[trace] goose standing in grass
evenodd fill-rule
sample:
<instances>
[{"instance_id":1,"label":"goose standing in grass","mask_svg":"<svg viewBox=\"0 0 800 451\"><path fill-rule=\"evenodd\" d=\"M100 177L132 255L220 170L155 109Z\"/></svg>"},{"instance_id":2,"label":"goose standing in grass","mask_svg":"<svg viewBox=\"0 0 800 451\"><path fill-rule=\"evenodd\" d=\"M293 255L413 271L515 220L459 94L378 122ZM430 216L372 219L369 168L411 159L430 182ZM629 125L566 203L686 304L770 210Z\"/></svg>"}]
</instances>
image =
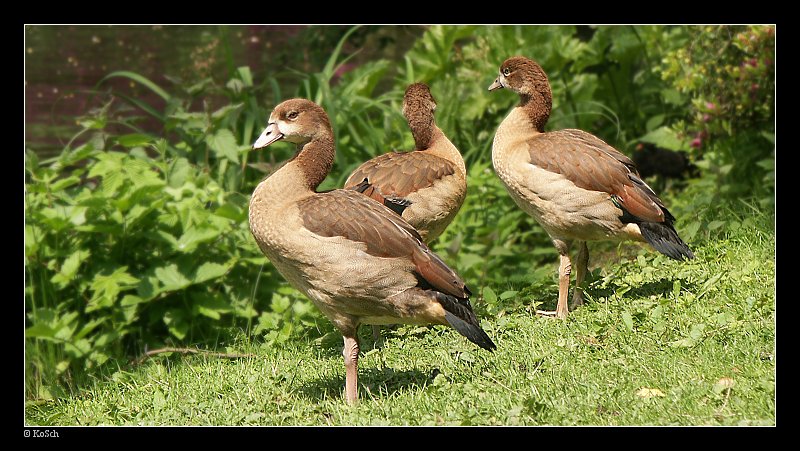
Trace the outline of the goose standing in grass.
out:
<instances>
[{"instance_id":1,"label":"goose standing in grass","mask_svg":"<svg viewBox=\"0 0 800 451\"><path fill-rule=\"evenodd\" d=\"M589 256L586 240L634 240L648 243L661 253L678 260L695 258L693 253L678 235L673 225L675 219L655 193L641 178L632 160L595 136L582 130L572 129L544 132L552 107L552 95L548 78L539 64L527 58L518 56L503 61L497 79L489 86L489 91L506 88L519 94L520 102L501 123L495 135L492 148L492 158L494 169L517 205L536 219L549 235L560 255L558 304L555 312L539 312L564 319L568 314L567 302L572 264L570 253L573 245L578 248L575 258L576 284L572 301L573 307L583 303L582 284L586 274Z\"/></svg>"},{"instance_id":2,"label":"goose standing in grass","mask_svg":"<svg viewBox=\"0 0 800 451\"><path fill-rule=\"evenodd\" d=\"M470 291L460 277L426 246L415 229L393 211L355 191L340 189L324 192L315 191L332 168L335 152L334 137L327 114L319 105L304 99L290 99L276 106L269 118L268 125L252 147L258 150L282 139L296 144L297 154L257 186L250 201L249 212L250 229L261 250L290 284L310 298L343 335L346 373L345 396L350 404L357 402L357 367L359 348L357 329L359 324L448 324L480 347L491 351L497 347L480 326L469 301Z\"/></svg>"},{"instance_id":3,"label":"goose standing in grass","mask_svg":"<svg viewBox=\"0 0 800 451\"><path fill-rule=\"evenodd\" d=\"M414 138L415 150L408 152L392 152L380 155L360 165L349 177L345 183L345 188L355 189L381 202L398 213L417 230L426 243L430 243L442 233L458 212L466 196L466 168L461 154L436 124L434 118L436 103L428 86L422 83L414 83L407 87L404 96L402 110Z\"/></svg>"}]
</instances>

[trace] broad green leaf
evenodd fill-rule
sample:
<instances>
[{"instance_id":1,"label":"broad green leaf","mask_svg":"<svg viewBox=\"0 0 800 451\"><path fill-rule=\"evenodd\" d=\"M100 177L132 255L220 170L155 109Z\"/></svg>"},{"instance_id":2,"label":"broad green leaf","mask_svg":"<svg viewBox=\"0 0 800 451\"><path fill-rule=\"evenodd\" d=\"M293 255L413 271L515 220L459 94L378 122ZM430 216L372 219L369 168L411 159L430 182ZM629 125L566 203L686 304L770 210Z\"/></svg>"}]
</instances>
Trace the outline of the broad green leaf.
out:
<instances>
[{"instance_id":1,"label":"broad green leaf","mask_svg":"<svg viewBox=\"0 0 800 451\"><path fill-rule=\"evenodd\" d=\"M174 250L178 250L178 240L172 235L162 230L155 230L154 236L161 240L170 244Z\"/></svg>"},{"instance_id":2,"label":"broad green leaf","mask_svg":"<svg viewBox=\"0 0 800 451\"><path fill-rule=\"evenodd\" d=\"M518 293L518 291L514 290L507 290L500 294L499 297L502 300L504 300L515 297Z\"/></svg>"},{"instance_id":3,"label":"broad green leaf","mask_svg":"<svg viewBox=\"0 0 800 451\"><path fill-rule=\"evenodd\" d=\"M170 187L175 188L181 187L192 174L193 170L192 166L186 158L180 157L182 158L176 158L172 163L169 171L167 180Z\"/></svg>"},{"instance_id":4,"label":"broad green leaf","mask_svg":"<svg viewBox=\"0 0 800 451\"><path fill-rule=\"evenodd\" d=\"M50 339L54 339L56 331L48 325L40 323L37 323L26 329L25 334L26 338L35 338Z\"/></svg>"},{"instance_id":5,"label":"broad green leaf","mask_svg":"<svg viewBox=\"0 0 800 451\"><path fill-rule=\"evenodd\" d=\"M189 325L185 318L185 312L178 310L170 310L164 313L163 320L168 327L169 332L176 337L181 340L185 338L189 330Z\"/></svg>"},{"instance_id":6,"label":"broad green leaf","mask_svg":"<svg viewBox=\"0 0 800 451\"><path fill-rule=\"evenodd\" d=\"M489 286L483 288L483 297L487 304L495 304L497 301L497 297L495 293Z\"/></svg>"},{"instance_id":7,"label":"broad green leaf","mask_svg":"<svg viewBox=\"0 0 800 451\"><path fill-rule=\"evenodd\" d=\"M653 116L647 120L645 128L648 132L652 131L658 127L664 122L665 116L664 114L660 114Z\"/></svg>"},{"instance_id":8,"label":"broad green leaf","mask_svg":"<svg viewBox=\"0 0 800 451\"><path fill-rule=\"evenodd\" d=\"M202 296L198 296L193 306L199 314L206 316L213 319L220 319L221 314L229 313L233 309L229 303L217 296L204 295Z\"/></svg>"},{"instance_id":9,"label":"broad green leaf","mask_svg":"<svg viewBox=\"0 0 800 451\"><path fill-rule=\"evenodd\" d=\"M57 192L62 190L79 182L80 178L76 176L70 176L59 180L51 184L49 188L52 192Z\"/></svg>"},{"instance_id":10,"label":"broad green leaf","mask_svg":"<svg viewBox=\"0 0 800 451\"><path fill-rule=\"evenodd\" d=\"M198 267L192 280L193 283L199 283L222 276L229 270L229 266L211 262L207 262Z\"/></svg>"},{"instance_id":11,"label":"broad green leaf","mask_svg":"<svg viewBox=\"0 0 800 451\"><path fill-rule=\"evenodd\" d=\"M100 317L88 321L87 323L82 326L80 330L76 333L74 337L78 339L83 338L104 322L110 318L108 317Z\"/></svg>"},{"instance_id":12,"label":"broad green leaf","mask_svg":"<svg viewBox=\"0 0 800 451\"><path fill-rule=\"evenodd\" d=\"M137 133L120 136L116 138L117 142L124 147L129 148L144 146L150 144L155 138L149 135Z\"/></svg>"},{"instance_id":13,"label":"broad green leaf","mask_svg":"<svg viewBox=\"0 0 800 451\"><path fill-rule=\"evenodd\" d=\"M161 282L162 286L161 291L173 291L185 288L191 284L191 282L178 268L174 263L167 266L156 268L154 272L157 279Z\"/></svg>"},{"instance_id":14,"label":"broad green leaf","mask_svg":"<svg viewBox=\"0 0 800 451\"><path fill-rule=\"evenodd\" d=\"M285 311L289 308L290 304L290 300L288 297L278 294L274 294L272 298L271 307L274 312L281 313Z\"/></svg>"},{"instance_id":15,"label":"broad green leaf","mask_svg":"<svg viewBox=\"0 0 800 451\"><path fill-rule=\"evenodd\" d=\"M668 127L662 126L650 132L639 138L640 141L650 143L662 148L678 151L681 150L689 150L686 142L678 138L676 132Z\"/></svg>"},{"instance_id":16,"label":"broad green leaf","mask_svg":"<svg viewBox=\"0 0 800 451\"><path fill-rule=\"evenodd\" d=\"M140 303L145 302L145 300L138 296L132 295L125 295L122 299L120 303L121 306L126 306L135 305Z\"/></svg>"},{"instance_id":17,"label":"broad green leaf","mask_svg":"<svg viewBox=\"0 0 800 451\"><path fill-rule=\"evenodd\" d=\"M621 313L621 318L623 323L625 327L628 331L633 331L634 326L632 317L630 313L626 311L625 311Z\"/></svg>"},{"instance_id":18,"label":"broad green leaf","mask_svg":"<svg viewBox=\"0 0 800 451\"><path fill-rule=\"evenodd\" d=\"M140 280L132 276L127 271L127 266L122 266L109 275L96 274L91 283L90 288L94 293L86 308L87 312L93 311L103 307L110 307L116 302L118 294L122 291L133 288L135 284Z\"/></svg>"},{"instance_id":19,"label":"broad green leaf","mask_svg":"<svg viewBox=\"0 0 800 451\"><path fill-rule=\"evenodd\" d=\"M69 367L70 363L68 360L61 360L56 366L56 370L57 374L61 374L65 372Z\"/></svg>"},{"instance_id":20,"label":"broad green leaf","mask_svg":"<svg viewBox=\"0 0 800 451\"><path fill-rule=\"evenodd\" d=\"M191 228L187 231L178 239L176 249L184 253L189 253L194 251L200 243L206 242L218 237L220 232L209 227L203 227L197 226Z\"/></svg>"},{"instance_id":21,"label":"broad green leaf","mask_svg":"<svg viewBox=\"0 0 800 451\"><path fill-rule=\"evenodd\" d=\"M59 288L63 288L73 279L79 268L81 263L89 257L91 251L80 249L74 252L68 257L64 261L59 272L52 277L51 281L59 286Z\"/></svg>"},{"instance_id":22,"label":"broad green leaf","mask_svg":"<svg viewBox=\"0 0 800 451\"><path fill-rule=\"evenodd\" d=\"M243 103L238 103L234 104L231 104L224 106L212 113L212 118L219 119L224 117L231 113L231 112L241 108L243 105Z\"/></svg>"},{"instance_id":23,"label":"broad green leaf","mask_svg":"<svg viewBox=\"0 0 800 451\"><path fill-rule=\"evenodd\" d=\"M234 136L229 129L222 129L214 135L208 136L206 140L207 145L214 151L218 158L224 157L235 163L239 162L238 154L239 150Z\"/></svg>"},{"instance_id":24,"label":"broad green leaf","mask_svg":"<svg viewBox=\"0 0 800 451\"><path fill-rule=\"evenodd\" d=\"M215 215L230 219L236 221L242 221L247 218L247 212L234 204L230 203L227 203L222 205L214 211Z\"/></svg>"},{"instance_id":25,"label":"broad green leaf","mask_svg":"<svg viewBox=\"0 0 800 451\"><path fill-rule=\"evenodd\" d=\"M689 338L695 341L699 341L703 336L706 325L703 322L698 324L693 324L690 330L689 334Z\"/></svg>"},{"instance_id":26,"label":"broad green leaf","mask_svg":"<svg viewBox=\"0 0 800 451\"><path fill-rule=\"evenodd\" d=\"M666 102L675 105L680 106L684 106L684 101L683 96L678 90L668 88L661 91L662 97Z\"/></svg>"},{"instance_id":27,"label":"broad green leaf","mask_svg":"<svg viewBox=\"0 0 800 451\"><path fill-rule=\"evenodd\" d=\"M766 170L770 170L770 171L775 169L775 162L774 158L769 158L763 159L756 162L756 165Z\"/></svg>"},{"instance_id":28,"label":"broad green leaf","mask_svg":"<svg viewBox=\"0 0 800 451\"><path fill-rule=\"evenodd\" d=\"M85 356L90 353L91 349L91 343L86 339L80 339L75 341L66 343L65 346L65 350L67 354L72 356L75 358L81 358Z\"/></svg>"},{"instance_id":29,"label":"broad green leaf","mask_svg":"<svg viewBox=\"0 0 800 451\"><path fill-rule=\"evenodd\" d=\"M468 253L463 253L459 255L460 267L468 269L485 261L484 257L476 254Z\"/></svg>"}]
</instances>

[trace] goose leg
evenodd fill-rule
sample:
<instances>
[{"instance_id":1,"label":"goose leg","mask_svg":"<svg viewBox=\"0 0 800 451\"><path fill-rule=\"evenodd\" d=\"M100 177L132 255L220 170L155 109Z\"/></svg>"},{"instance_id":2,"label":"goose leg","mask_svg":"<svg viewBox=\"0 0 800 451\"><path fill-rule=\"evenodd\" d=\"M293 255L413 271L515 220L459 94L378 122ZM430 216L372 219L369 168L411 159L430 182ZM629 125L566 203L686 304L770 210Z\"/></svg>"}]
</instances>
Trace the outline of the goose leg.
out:
<instances>
[{"instance_id":1,"label":"goose leg","mask_svg":"<svg viewBox=\"0 0 800 451\"><path fill-rule=\"evenodd\" d=\"M586 275L589 257L588 248L586 241L580 241L578 252L575 258L576 282L571 307L573 309L583 304L583 290L582 285Z\"/></svg>"},{"instance_id":2,"label":"goose leg","mask_svg":"<svg viewBox=\"0 0 800 451\"><path fill-rule=\"evenodd\" d=\"M358 379L358 364L359 344L357 334L353 332L352 336L344 335L344 346L343 353L346 371L345 396L348 404L353 405L357 403L358 399L357 385Z\"/></svg>"},{"instance_id":3,"label":"goose leg","mask_svg":"<svg viewBox=\"0 0 800 451\"><path fill-rule=\"evenodd\" d=\"M567 301L569 289L571 269L571 263L569 255L560 255L559 276L559 294L555 318L564 319L568 316L568 310Z\"/></svg>"},{"instance_id":4,"label":"goose leg","mask_svg":"<svg viewBox=\"0 0 800 451\"><path fill-rule=\"evenodd\" d=\"M560 254L559 275L559 293L557 305L555 311L547 311L537 310L536 313L546 316L554 316L559 319L565 319L568 315L568 310L567 301L569 289L570 277L572 267L569 253L570 243L559 240L552 240Z\"/></svg>"}]
</instances>

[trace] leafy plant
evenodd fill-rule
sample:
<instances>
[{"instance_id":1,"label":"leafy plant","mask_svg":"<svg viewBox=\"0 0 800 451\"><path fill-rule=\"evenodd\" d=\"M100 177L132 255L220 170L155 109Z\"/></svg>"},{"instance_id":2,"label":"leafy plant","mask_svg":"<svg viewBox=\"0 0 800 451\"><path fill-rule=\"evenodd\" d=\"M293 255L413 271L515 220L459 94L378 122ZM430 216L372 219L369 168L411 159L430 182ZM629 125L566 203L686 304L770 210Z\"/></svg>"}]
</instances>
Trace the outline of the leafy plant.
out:
<instances>
[{"instance_id":1,"label":"leafy plant","mask_svg":"<svg viewBox=\"0 0 800 451\"><path fill-rule=\"evenodd\" d=\"M663 79L673 85L674 89L690 99L684 115L672 124L672 128L679 137L684 137L704 174L698 185L707 193L703 202L709 204L719 197L734 198L744 195L756 195L762 205L768 207L773 204L774 184L775 26L705 26L686 28L692 46L673 49L665 54L658 69Z\"/></svg>"}]
</instances>

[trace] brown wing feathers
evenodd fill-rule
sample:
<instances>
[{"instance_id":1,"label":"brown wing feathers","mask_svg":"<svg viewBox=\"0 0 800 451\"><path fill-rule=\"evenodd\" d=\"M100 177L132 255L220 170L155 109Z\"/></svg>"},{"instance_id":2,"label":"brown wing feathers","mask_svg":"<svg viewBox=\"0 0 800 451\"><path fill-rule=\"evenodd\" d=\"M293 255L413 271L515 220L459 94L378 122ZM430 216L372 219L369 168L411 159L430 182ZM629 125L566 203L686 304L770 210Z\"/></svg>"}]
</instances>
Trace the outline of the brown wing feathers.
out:
<instances>
[{"instance_id":1,"label":"brown wing feathers","mask_svg":"<svg viewBox=\"0 0 800 451\"><path fill-rule=\"evenodd\" d=\"M549 171L560 173L579 187L588 190L606 192L613 196L618 206L640 221L663 222L665 218L663 204L655 194L640 178L632 160L595 136L579 130L568 129L537 135L529 149L531 163Z\"/></svg>"},{"instance_id":2,"label":"brown wing feathers","mask_svg":"<svg viewBox=\"0 0 800 451\"><path fill-rule=\"evenodd\" d=\"M366 252L374 256L394 258L401 257L409 258L414 264L423 286L459 298L468 298L471 294L462 279L425 245L417 231L400 217L383 206L367 199L367 197L350 190L337 190L326 193L319 193L298 203L304 226L314 233L325 237L341 236L351 241L363 243L367 247Z\"/></svg>"},{"instance_id":3,"label":"brown wing feathers","mask_svg":"<svg viewBox=\"0 0 800 451\"><path fill-rule=\"evenodd\" d=\"M361 183L365 178L371 184L375 186L383 196L403 198L409 194L432 185L438 180L444 177L455 173L455 166L449 161L440 157L421 152L395 152L385 154L368 161L354 171L345 184L346 189Z\"/></svg>"},{"instance_id":4,"label":"brown wing feathers","mask_svg":"<svg viewBox=\"0 0 800 451\"><path fill-rule=\"evenodd\" d=\"M369 182L368 178L364 178L359 184L347 187L346 189L350 189L363 194L373 199L386 206L399 215L402 215L405 209L413 203L410 200L399 197L388 196L384 196L377 187Z\"/></svg>"}]
</instances>

